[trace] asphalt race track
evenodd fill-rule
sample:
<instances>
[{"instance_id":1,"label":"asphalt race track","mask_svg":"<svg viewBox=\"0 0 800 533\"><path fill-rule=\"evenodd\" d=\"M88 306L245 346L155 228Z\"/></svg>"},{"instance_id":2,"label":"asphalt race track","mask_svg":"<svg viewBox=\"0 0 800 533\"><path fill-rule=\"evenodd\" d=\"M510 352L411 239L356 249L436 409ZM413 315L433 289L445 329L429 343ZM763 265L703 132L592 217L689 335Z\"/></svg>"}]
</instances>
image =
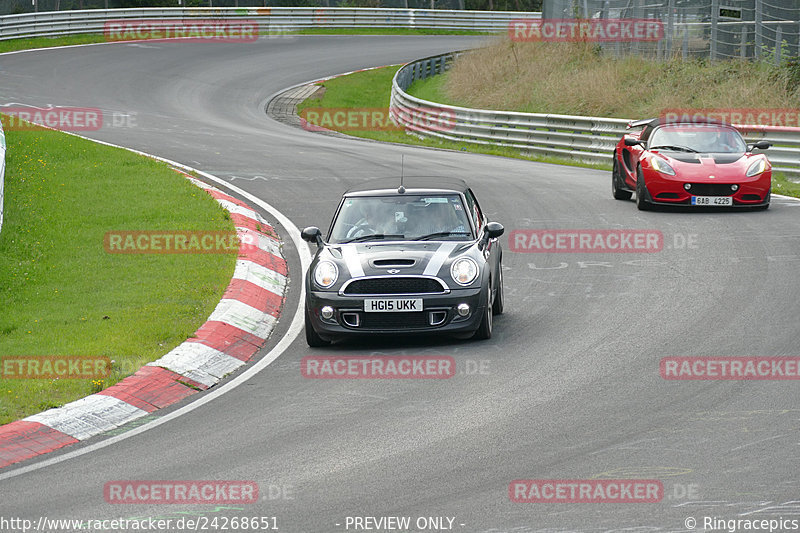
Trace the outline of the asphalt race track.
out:
<instances>
[{"instance_id":1,"label":"asphalt race track","mask_svg":"<svg viewBox=\"0 0 800 533\"><path fill-rule=\"evenodd\" d=\"M722 518L796 519L800 513L800 478L797 464L800 399L796 381L667 381L659 375L659 360L669 356L800 356L800 203L775 197L769 211L639 212L633 203L612 200L608 172L385 144L314 134L270 120L263 111L271 95L294 84L354 69L389 64L478 45L479 37L308 36L244 44L169 42L88 46L0 56L0 103L91 107L136 118L125 127L106 127L87 136L161 156L212 173L274 205L298 227L317 225L326 229L342 190L366 178L397 175L402 153L407 174L462 176L470 182L489 217L515 229L642 229L662 231L664 250L648 254L575 254L513 253L504 239L506 313L495 320L494 338L483 342L437 339L357 342L311 351L301 334L277 360L242 385L180 417L109 446L0 481L0 513L3 517L100 519L105 518L207 516L274 516L283 533L346 532L347 516L409 516L413 523L420 517L451 517L454 532L596 531L686 531L685 518ZM314 380L301 377L300 358L310 354L451 355L459 373L445 380ZM119 480L253 480L262 488L260 502L250 505L109 505L103 498L104 483ZM661 503L512 503L508 484L515 479L589 479L660 479L665 489ZM299 302L301 270L297 252L281 227L291 279L286 311L265 352L285 334ZM27 462L26 466L76 450L76 446ZM87 447L107 437L98 437L77 446Z\"/></svg>"}]
</instances>

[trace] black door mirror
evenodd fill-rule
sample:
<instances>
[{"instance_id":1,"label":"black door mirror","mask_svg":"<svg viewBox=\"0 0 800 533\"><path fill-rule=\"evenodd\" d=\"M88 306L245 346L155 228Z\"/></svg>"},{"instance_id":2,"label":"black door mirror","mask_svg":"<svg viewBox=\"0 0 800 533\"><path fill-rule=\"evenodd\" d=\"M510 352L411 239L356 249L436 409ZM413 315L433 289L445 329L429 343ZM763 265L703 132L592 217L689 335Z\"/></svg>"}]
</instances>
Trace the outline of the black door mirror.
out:
<instances>
[{"instance_id":1,"label":"black door mirror","mask_svg":"<svg viewBox=\"0 0 800 533\"><path fill-rule=\"evenodd\" d=\"M626 146L630 146L643 145L644 143L643 141L630 137L625 137L624 139L624 143Z\"/></svg>"},{"instance_id":2,"label":"black door mirror","mask_svg":"<svg viewBox=\"0 0 800 533\"><path fill-rule=\"evenodd\" d=\"M494 238L501 236L504 232L504 226L497 222L490 222L486 225L485 232L489 239Z\"/></svg>"},{"instance_id":3,"label":"black door mirror","mask_svg":"<svg viewBox=\"0 0 800 533\"><path fill-rule=\"evenodd\" d=\"M316 227L312 226L306 228L302 230L301 235L302 239L311 243L315 243L319 246L323 244L321 231Z\"/></svg>"},{"instance_id":4,"label":"black door mirror","mask_svg":"<svg viewBox=\"0 0 800 533\"><path fill-rule=\"evenodd\" d=\"M752 151L755 147L756 148L763 150L770 148L773 144L768 141L763 140L752 144L752 145L748 147L748 151Z\"/></svg>"}]
</instances>

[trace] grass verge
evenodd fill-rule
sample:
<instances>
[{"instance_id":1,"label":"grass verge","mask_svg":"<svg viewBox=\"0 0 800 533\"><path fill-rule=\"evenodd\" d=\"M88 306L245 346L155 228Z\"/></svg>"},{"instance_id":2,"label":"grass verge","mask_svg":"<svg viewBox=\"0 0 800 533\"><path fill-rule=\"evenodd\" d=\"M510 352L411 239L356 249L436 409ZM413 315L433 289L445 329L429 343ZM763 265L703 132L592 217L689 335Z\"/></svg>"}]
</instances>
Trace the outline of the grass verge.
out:
<instances>
[{"instance_id":1,"label":"grass verge","mask_svg":"<svg viewBox=\"0 0 800 533\"><path fill-rule=\"evenodd\" d=\"M196 230L235 231L228 215L215 200L166 165L138 155L54 131L38 129L6 132L8 149L5 188L5 218L0 237L0 356L106 356L114 361L110 377L103 379L4 379L0 373L0 425L78 399L113 384L183 342L205 321L221 298L235 267L235 254L177 254L147 255L107 254L103 238L107 231L138 230Z\"/></svg>"},{"instance_id":2,"label":"grass verge","mask_svg":"<svg viewBox=\"0 0 800 533\"><path fill-rule=\"evenodd\" d=\"M783 173L773 173L772 192L779 194L800 198L800 183L790 181Z\"/></svg>"},{"instance_id":3,"label":"grass verge","mask_svg":"<svg viewBox=\"0 0 800 533\"><path fill-rule=\"evenodd\" d=\"M75 35L59 37L42 37L13 39L0 41L0 53L10 52L31 49L86 44L99 43L106 42L106 38L102 35L98 34L87 34L85 35Z\"/></svg>"},{"instance_id":4,"label":"grass verge","mask_svg":"<svg viewBox=\"0 0 800 533\"><path fill-rule=\"evenodd\" d=\"M729 60L712 62L698 58L683 60L679 56L667 61L656 61L633 55L616 59L591 43L515 43L505 37L486 47L473 50L459 57L445 75L420 82L414 90L439 102L466 107L524 112L631 118L657 117L669 109L796 109L800 96L800 62L791 59L778 66L766 61Z\"/></svg>"},{"instance_id":5,"label":"grass verge","mask_svg":"<svg viewBox=\"0 0 800 533\"><path fill-rule=\"evenodd\" d=\"M374 28L367 27L363 28L313 28L287 32L290 36L291 34L306 35L488 35L492 35L494 33L469 30L454 30L434 29L418 28L414 29L406 28Z\"/></svg>"}]
</instances>

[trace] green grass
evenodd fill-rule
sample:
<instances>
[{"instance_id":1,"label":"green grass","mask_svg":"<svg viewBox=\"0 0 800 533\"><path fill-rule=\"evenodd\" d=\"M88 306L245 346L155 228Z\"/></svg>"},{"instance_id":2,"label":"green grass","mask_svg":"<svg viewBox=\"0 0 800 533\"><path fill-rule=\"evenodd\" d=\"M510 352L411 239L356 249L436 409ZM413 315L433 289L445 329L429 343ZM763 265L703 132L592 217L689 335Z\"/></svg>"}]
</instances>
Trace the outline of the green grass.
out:
<instances>
[{"instance_id":1,"label":"green grass","mask_svg":"<svg viewBox=\"0 0 800 533\"><path fill-rule=\"evenodd\" d=\"M800 198L800 183L791 181L782 173L773 173L772 192L779 194Z\"/></svg>"},{"instance_id":2,"label":"green grass","mask_svg":"<svg viewBox=\"0 0 800 533\"><path fill-rule=\"evenodd\" d=\"M0 41L0 53L30 49L45 48L52 47L96 43L106 42L106 38L100 34L88 34L84 35L75 35L59 37L44 37L13 39Z\"/></svg>"},{"instance_id":3,"label":"green grass","mask_svg":"<svg viewBox=\"0 0 800 533\"><path fill-rule=\"evenodd\" d=\"M669 109L796 109L800 96L800 62L788 60L779 67L767 61L730 60L710 62L701 58L683 59L674 57L667 61L657 61L634 55L624 56L618 59L589 43L513 43L506 36L485 47L461 55L442 79L423 82L418 90L430 95L438 95L437 101L465 107L539 113L547 113L636 119L654 117Z\"/></svg>"},{"instance_id":4,"label":"green grass","mask_svg":"<svg viewBox=\"0 0 800 533\"><path fill-rule=\"evenodd\" d=\"M8 148L5 187L5 218L0 237L0 356L106 356L114 360L112 375L98 384L87 380L0 379L0 425L79 398L106 387L135 372L141 365L160 357L190 336L213 311L230 280L235 264L235 254L120 255L107 253L102 242L105 232L128 230L234 230L228 215L209 195L161 162L50 130L6 131Z\"/></svg>"},{"instance_id":5,"label":"green grass","mask_svg":"<svg viewBox=\"0 0 800 533\"><path fill-rule=\"evenodd\" d=\"M444 85L447 78L446 74L433 76L413 82L407 92L418 98L434 102L443 103L447 103L447 94L446 96Z\"/></svg>"},{"instance_id":6,"label":"green grass","mask_svg":"<svg viewBox=\"0 0 800 533\"><path fill-rule=\"evenodd\" d=\"M359 110L388 109L392 78L400 66L391 66L351 74L339 77L320 83L326 89L322 98L310 98L298 105L298 112L312 108L350 108ZM373 140L464 151L543 162L607 170L611 170L611 164L595 164L554 157L544 157L527 154L515 148L489 145L484 145L433 138L421 138L398 129L394 131L366 130L355 131L336 127L332 128L354 136Z\"/></svg>"}]
</instances>

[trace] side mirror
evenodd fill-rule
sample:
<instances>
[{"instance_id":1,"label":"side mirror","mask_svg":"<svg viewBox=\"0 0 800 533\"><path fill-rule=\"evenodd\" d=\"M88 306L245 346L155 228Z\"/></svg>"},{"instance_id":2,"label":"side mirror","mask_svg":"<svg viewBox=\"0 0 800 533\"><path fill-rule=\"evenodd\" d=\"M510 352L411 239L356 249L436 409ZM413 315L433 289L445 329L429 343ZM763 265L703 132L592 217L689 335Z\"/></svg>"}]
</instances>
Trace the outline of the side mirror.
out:
<instances>
[{"instance_id":1,"label":"side mirror","mask_svg":"<svg viewBox=\"0 0 800 533\"><path fill-rule=\"evenodd\" d=\"M504 233L504 226L497 222L490 222L486 225L485 232L488 239L496 238L500 236Z\"/></svg>"},{"instance_id":2,"label":"side mirror","mask_svg":"<svg viewBox=\"0 0 800 533\"><path fill-rule=\"evenodd\" d=\"M748 151L752 151L755 147L756 148L763 150L770 148L773 144L768 141L763 140L752 144L752 145L748 146Z\"/></svg>"},{"instance_id":3,"label":"side mirror","mask_svg":"<svg viewBox=\"0 0 800 533\"><path fill-rule=\"evenodd\" d=\"M630 137L625 136L624 140L624 144L627 146L643 145L644 143L643 141Z\"/></svg>"},{"instance_id":4,"label":"side mirror","mask_svg":"<svg viewBox=\"0 0 800 533\"><path fill-rule=\"evenodd\" d=\"M316 227L312 226L306 228L302 230L301 234L301 238L306 241L317 244L320 247L323 243L321 231Z\"/></svg>"}]
</instances>

